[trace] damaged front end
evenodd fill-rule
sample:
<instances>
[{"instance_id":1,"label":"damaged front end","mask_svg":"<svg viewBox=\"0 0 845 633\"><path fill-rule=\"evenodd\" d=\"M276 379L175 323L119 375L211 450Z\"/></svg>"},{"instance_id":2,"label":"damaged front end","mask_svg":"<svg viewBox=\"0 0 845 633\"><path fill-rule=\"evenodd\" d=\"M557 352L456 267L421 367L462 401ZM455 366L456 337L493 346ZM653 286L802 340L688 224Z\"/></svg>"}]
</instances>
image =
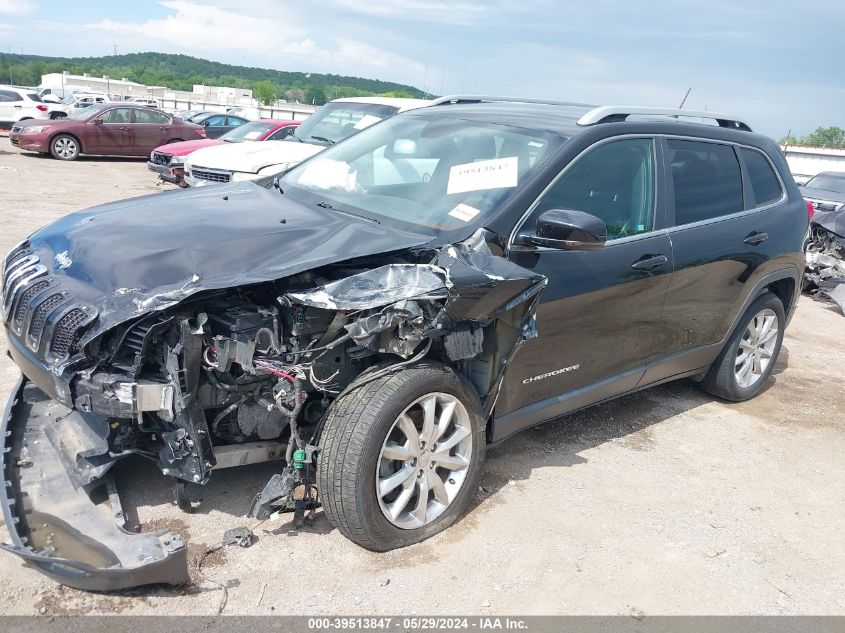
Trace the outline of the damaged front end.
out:
<instances>
[{"instance_id":1,"label":"damaged front end","mask_svg":"<svg viewBox=\"0 0 845 633\"><path fill-rule=\"evenodd\" d=\"M809 233L805 248L806 267L804 279L804 289L831 298L845 313L845 209L839 207L829 210L817 208L816 213L810 225Z\"/></svg>"},{"instance_id":2,"label":"damaged front end","mask_svg":"<svg viewBox=\"0 0 845 633\"><path fill-rule=\"evenodd\" d=\"M215 469L284 458L284 467L253 500L249 513L262 519L277 511L294 511L301 522L320 504L314 469L322 420L339 394L428 357L449 363L477 389L486 417L492 412L507 366L521 341L536 335L534 314L546 279L491 253L482 230L463 242L438 248L416 247L324 265L277 279L224 287L190 283L121 321L110 311L107 328L92 306L75 326L62 356L49 355L61 316L49 314L38 345L28 345L27 337L53 285L29 293L33 283L55 280L40 270L23 272L24 285L9 281L29 255L25 247L11 254L4 272L4 314L12 356L26 376L13 396L3 421L7 444L3 460L6 496L0 499L13 543L4 547L64 584L85 589L114 589L150 583L180 583L187 580L185 547L174 533L136 534L124 528L119 498L108 471L116 461L132 454L152 461L178 484L205 484Z\"/></svg>"}]
</instances>

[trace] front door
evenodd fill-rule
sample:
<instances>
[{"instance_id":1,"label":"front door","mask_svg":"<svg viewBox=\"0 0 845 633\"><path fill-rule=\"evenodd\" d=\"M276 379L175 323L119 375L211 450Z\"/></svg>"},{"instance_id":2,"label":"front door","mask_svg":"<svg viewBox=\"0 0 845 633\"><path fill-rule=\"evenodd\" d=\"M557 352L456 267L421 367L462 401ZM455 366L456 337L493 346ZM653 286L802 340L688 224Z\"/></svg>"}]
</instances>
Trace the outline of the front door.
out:
<instances>
[{"instance_id":1,"label":"front door","mask_svg":"<svg viewBox=\"0 0 845 633\"><path fill-rule=\"evenodd\" d=\"M86 125L86 137L82 139L84 152L91 154L111 154L124 155L131 154L130 143L131 108L117 107L102 112Z\"/></svg>"},{"instance_id":2,"label":"front door","mask_svg":"<svg viewBox=\"0 0 845 633\"><path fill-rule=\"evenodd\" d=\"M656 186L660 154L653 138L627 138L604 142L576 158L541 198L519 233L532 233L538 216L549 209L571 209L588 212L604 220L608 228L608 240L603 249L588 251L513 246L509 254L510 261L549 278L537 312L538 337L523 344L511 363L496 408L496 418L523 408L516 426L523 427L635 387L642 374L656 339L663 303L673 268L671 243L665 229L656 220L665 203Z\"/></svg>"}]
</instances>

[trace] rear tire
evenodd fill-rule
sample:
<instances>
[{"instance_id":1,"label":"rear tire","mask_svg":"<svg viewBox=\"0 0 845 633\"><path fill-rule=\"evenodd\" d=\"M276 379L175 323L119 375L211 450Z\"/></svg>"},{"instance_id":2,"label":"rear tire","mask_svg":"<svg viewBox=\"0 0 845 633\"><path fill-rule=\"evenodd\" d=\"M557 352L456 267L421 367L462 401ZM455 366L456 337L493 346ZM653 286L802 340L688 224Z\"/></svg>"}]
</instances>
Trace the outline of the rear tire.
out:
<instances>
[{"instance_id":1,"label":"rear tire","mask_svg":"<svg viewBox=\"0 0 845 633\"><path fill-rule=\"evenodd\" d=\"M386 551L420 542L447 528L463 514L477 489L485 455L485 427L477 394L454 370L440 363L425 361L365 384L341 396L330 408L321 436L317 478L324 510L330 522L346 537L365 548L375 551Z\"/></svg>"},{"instance_id":2,"label":"rear tire","mask_svg":"<svg viewBox=\"0 0 845 633\"><path fill-rule=\"evenodd\" d=\"M55 158L60 160L71 161L75 160L79 157L81 150L81 146L79 142L75 137L68 134L60 134L50 140L50 154Z\"/></svg>"},{"instance_id":3,"label":"rear tire","mask_svg":"<svg viewBox=\"0 0 845 633\"><path fill-rule=\"evenodd\" d=\"M753 398L762 391L775 366L782 343L786 319L783 305L780 299L770 292L766 291L755 300L745 313L720 354L708 371L701 384L704 390L725 400L740 402Z\"/></svg>"}]
</instances>

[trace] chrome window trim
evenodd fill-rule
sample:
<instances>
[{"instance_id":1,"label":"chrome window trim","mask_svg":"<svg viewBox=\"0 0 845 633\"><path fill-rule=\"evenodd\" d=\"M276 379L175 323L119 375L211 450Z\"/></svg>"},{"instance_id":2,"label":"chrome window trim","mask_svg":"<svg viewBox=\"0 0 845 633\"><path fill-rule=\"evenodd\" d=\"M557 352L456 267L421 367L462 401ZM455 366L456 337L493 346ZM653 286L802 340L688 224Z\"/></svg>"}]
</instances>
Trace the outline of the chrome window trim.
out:
<instances>
[{"instance_id":1,"label":"chrome window trim","mask_svg":"<svg viewBox=\"0 0 845 633\"><path fill-rule=\"evenodd\" d=\"M652 143L652 151L654 163L653 222L656 218L658 191L658 172L660 171L658 163L657 144L660 135L644 133L613 136L602 139L579 152L557 175L544 189L533 202L515 225L509 236L506 246L505 255L510 252L513 246L513 240L526 221L531 215L544 197L570 169L574 165L593 149L600 146L614 141L636 139L650 139ZM663 233L666 229L659 229L628 236L610 239L605 242L605 247L619 243L633 241L629 238L643 238ZM533 247L539 250L558 250L542 247Z\"/></svg>"}]
</instances>

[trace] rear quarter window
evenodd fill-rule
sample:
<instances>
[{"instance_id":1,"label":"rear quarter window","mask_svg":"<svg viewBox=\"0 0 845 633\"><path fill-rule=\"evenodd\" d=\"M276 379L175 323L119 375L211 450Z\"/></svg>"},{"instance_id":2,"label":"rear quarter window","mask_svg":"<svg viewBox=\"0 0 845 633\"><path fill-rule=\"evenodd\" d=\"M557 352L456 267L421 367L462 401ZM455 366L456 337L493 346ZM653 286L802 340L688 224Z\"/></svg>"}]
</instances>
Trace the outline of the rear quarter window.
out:
<instances>
[{"instance_id":1,"label":"rear quarter window","mask_svg":"<svg viewBox=\"0 0 845 633\"><path fill-rule=\"evenodd\" d=\"M738 159L732 146L716 143L667 139L675 199L675 225L682 225L715 218L739 212L744 209L741 172Z\"/></svg>"},{"instance_id":2,"label":"rear quarter window","mask_svg":"<svg viewBox=\"0 0 845 633\"><path fill-rule=\"evenodd\" d=\"M780 199L783 193L780 183L768 159L760 152L742 147L741 151L745 164L755 201L757 207L769 204Z\"/></svg>"}]
</instances>

